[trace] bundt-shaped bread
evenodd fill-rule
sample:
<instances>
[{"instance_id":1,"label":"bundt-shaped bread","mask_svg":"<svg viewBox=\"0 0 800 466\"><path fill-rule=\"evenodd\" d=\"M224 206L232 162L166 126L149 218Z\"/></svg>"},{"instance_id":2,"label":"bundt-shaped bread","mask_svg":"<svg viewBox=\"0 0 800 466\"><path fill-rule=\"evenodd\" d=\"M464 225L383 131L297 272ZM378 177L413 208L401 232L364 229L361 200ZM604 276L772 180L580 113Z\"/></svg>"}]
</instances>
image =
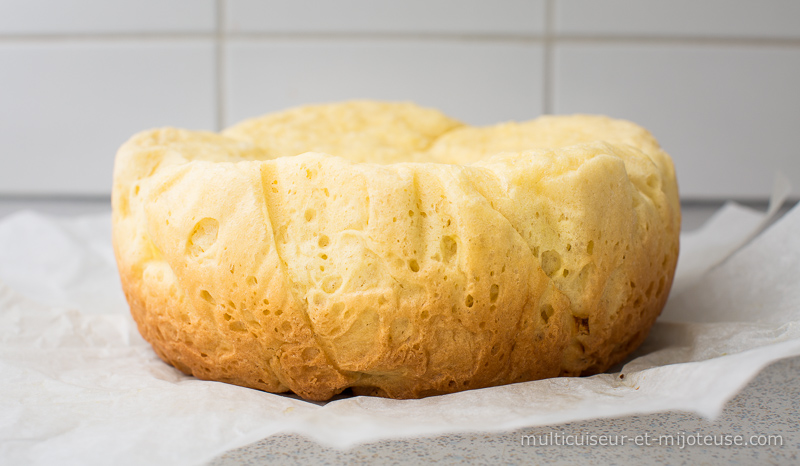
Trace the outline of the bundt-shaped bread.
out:
<instances>
[{"instance_id":1,"label":"bundt-shaped bread","mask_svg":"<svg viewBox=\"0 0 800 466\"><path fill-rule=\"evenodd\" d=\"M218 134L174 129L147 130L126 142L117 153L113 190L113 238L123 287L140 332L161 358L187 374L273 392L292 391L306 399L325 400L351 386L355 393L410 398L564 375L601 373L620 361L642 342L667 300L678 255L680 212L673 164L647 131L629 122L598 116L546 116L529 122L474 128L409 103L350 102L299 108L247 121Z\"/></svg>"}]
</instances>

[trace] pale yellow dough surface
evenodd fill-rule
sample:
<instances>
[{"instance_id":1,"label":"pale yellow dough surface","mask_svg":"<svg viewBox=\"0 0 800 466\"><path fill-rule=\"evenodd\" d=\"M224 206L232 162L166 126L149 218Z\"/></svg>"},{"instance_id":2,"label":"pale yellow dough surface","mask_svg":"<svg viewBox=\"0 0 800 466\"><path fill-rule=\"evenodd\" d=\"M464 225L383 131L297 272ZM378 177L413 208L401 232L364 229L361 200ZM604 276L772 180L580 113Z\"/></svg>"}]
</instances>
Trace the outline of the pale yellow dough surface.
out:
<instances>
[{"instance_id":1,"label":"pale yellow dough surface","mask_svg":"<svg viewBox=\"0 0 800 466\"><path fill-rule=\"evenodd\" d=\"M413 104L365 101L303 107L246 121L218 134L167 128L138 133L121 147L116 158L113 191L113 238L123 287L139 329L161 358L188 374L273 392L292 391L307 399L325 400L351 386L356 393L408 398L557 376L598 373L619 362L642 342L666 301L677 261L680 215L673 164L648 132L633 123L594 115L553 116L477 129Z\"/></svg>"}]
</instances>

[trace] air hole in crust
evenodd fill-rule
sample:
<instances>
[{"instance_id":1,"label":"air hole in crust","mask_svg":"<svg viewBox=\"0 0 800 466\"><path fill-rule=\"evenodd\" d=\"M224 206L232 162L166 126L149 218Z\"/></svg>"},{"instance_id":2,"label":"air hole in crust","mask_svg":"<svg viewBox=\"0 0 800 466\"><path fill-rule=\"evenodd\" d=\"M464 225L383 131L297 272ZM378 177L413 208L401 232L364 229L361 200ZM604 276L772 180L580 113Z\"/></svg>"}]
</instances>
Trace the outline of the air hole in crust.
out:
<instances>
[{"instance_id":1,"label":"air hole in crust","mask_svg":"<svg viewBox=\"0 0 800 466\"><path fill-rule=\"evenodd\" d=\"M445 262L449 262L457 253L457 243L452 236L444 236L441 241L441 254Z\"/></svg>"},{"instance_id":2,"label":"air hole in crust","mask_svg":"<svg viewBox=\"0 0 800 466\"><path fill-rule=\"evenodd\" d=\"M216 303L215 299L211 295L207 290L201 290L200 295L201 298L206 301L210 304L215 305Z\"/></svg>"},{"instance_id":3,"label":"air hole in crust","mask_svg":"<svg viewBox=\"0 0 800 466\"><path fill-rule=\"evenodd\" d=\"M418 262L414 259L411 259L409 262L409 267L412 272L418 272L420 269Z\"/></svg>"},{"instance_id":4,"label":"air hole in crust","mask_svg":"<svg viewBox=\"0 0 800 466\"><path fill-rule=\"evenodd\" d=\"M561 268L561 257L559 253L553 250L550 250L542 252L541 259L542 270L550 277L557 271Z\"/></svg>"},{"instance_id":5,"label":"air hole in crust","mask_svg":"<svg viewBox=\"0 0 800 466\"><path fill-rule=\"evenodd\" d=\"M490 288L490 302L494 302L497 300L499 293L499 285L495 284L492 284Z\"/></svg>"},{"instance_id":6,"label":"air hole in crust","mask_svg":"<svg viewBox=\"0 0 800 466\"><path fill-rule=\"evenodd\" d=\"M474 299L472 295L470 294L468 294L465 299L465 303L466 307L471 308L474 304Z\"/></svg>"},{"instance_id":7,"label":"air hole in crust","mask_svg":"<svg viewBox=\"0 0 800 466\"><path fill-rule=\"evenodd\" d=\"M575 324L578 334L589 334L589 318L574 317Z\"/></svg>"},{"instance_id":8,"label":"air hole in crust","mask_svg":"<svg viewBox=\"0 0 800 466\"><path fill-rule=\"evenodd\" d=\"M186 249L188 254L193 257L197 257L210 249L216 241L218 236L219 223L216 219L210 218L203 218L197 223L188 237Z\"/></svg>"},{"instance_id":9,"label":"air hole in crust","mask_svg":"<svg viewBox=\"0 0 800 466\"><path fill-rule=\"evenodd\" d=\"M554 309L552 305L548 303L541 305L540 311L542 319L543 320L545 324L547 324L549 320L553 315L554 313Z\"/></svg>"},{"instance_id":10,"label":"air hole in crust","mask_svg":"<svg viewBox=\"0 0 800 466\"><path fill-rule=\"evenodd\" d=\"M342 279L338 276L329 276L322 279L321 287L324 292L329 294L333 293L341 287L342 283Z\"/></svg>"},{"instance_id":11,"label":"air hole in crust","mask_svg":"<svg viewBox=\"0 0 800 466\"><path fill-rule=\"evenodd\" d=\"M317 357L318 356L320 352L317 348L309 347L305 348L302 352L302 358L306 361L310 361Z\"/></svg>"}]
</instances>

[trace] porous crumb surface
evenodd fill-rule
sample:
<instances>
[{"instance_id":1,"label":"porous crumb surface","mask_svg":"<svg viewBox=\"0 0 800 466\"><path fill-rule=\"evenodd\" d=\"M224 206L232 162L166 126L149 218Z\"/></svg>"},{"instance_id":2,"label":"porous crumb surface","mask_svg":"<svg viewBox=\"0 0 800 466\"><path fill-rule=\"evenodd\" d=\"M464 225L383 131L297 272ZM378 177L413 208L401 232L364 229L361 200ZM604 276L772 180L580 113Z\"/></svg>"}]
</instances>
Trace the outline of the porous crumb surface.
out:
<instances>
[{"instance_id":1,"label":"porous crumb surface","mask_svg":"<svg viewBox=\"0 0 800 466\"><path fill-rule=\"evenodd\" d=\"M292 391L307 399L324 400L350 387L359 394L409 398L556 376L597 373L620 361L643 340L666 301L677 261L680 215L673 163L647 131L629 122L598 116L552 116L483 128L468 127L435 111L406 103L350 102L298 108L244 122L219 134L164 128L139 133L121 147L116 159L112 200L114 245L124 289L139 329L161 358L188 374L274 392Z\"/></svg>"}]
</instances>

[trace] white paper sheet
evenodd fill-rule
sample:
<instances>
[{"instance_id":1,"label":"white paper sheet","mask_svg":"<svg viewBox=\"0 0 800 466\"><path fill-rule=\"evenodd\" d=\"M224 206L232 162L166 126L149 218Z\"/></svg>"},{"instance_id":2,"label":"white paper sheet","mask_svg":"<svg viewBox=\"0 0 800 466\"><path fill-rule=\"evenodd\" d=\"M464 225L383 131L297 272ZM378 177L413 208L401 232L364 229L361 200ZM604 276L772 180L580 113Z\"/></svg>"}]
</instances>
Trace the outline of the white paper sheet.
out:
<instances>
[{"instance_id":1,"label":"white paper sheet","mask_svg":"<svg viewBox=\"0 0 800 466\"><path fill-rule=\"evenodd\" d=\"M25 211L0 220L0 464L198 464L226 451L280 432L296 432L330 446L341 447L388 438L472 431L486 432L596 418L677 410L692 411L711 418L761 369L777 359L800 354L800 208L796 208L733 256L726 258L764 224L764 216L730 205L685 243L682 257L696 276L674 291L667 309L644 344L618 374L602 374L587 378L557 378L415 400L393 400L365 397L344 398L321 404L188 377L161 362L137 333L121 293L110 243L109 215L64 219L52 218ZM723 252L702 247L723 237L733 238Z\"/></svg>"},{"instance_id":2,"label":"white paper sheet","mask_svg":"<svg viewBox=\"0 0 800 466\"><path fill-rule=\"evenodd\" d=\"M791 191L791 187L787 178L779 173L776 173L771 196L767 212L763 213L742 206L733 202L728 202L717 212L697 231L683 234L681 238L681 251L671 294L676 295L683 292L687 288L692 286L711 268L721 263L737 250L752 239L765 228L784 203Z\"/></svg>"}]
</instances>

